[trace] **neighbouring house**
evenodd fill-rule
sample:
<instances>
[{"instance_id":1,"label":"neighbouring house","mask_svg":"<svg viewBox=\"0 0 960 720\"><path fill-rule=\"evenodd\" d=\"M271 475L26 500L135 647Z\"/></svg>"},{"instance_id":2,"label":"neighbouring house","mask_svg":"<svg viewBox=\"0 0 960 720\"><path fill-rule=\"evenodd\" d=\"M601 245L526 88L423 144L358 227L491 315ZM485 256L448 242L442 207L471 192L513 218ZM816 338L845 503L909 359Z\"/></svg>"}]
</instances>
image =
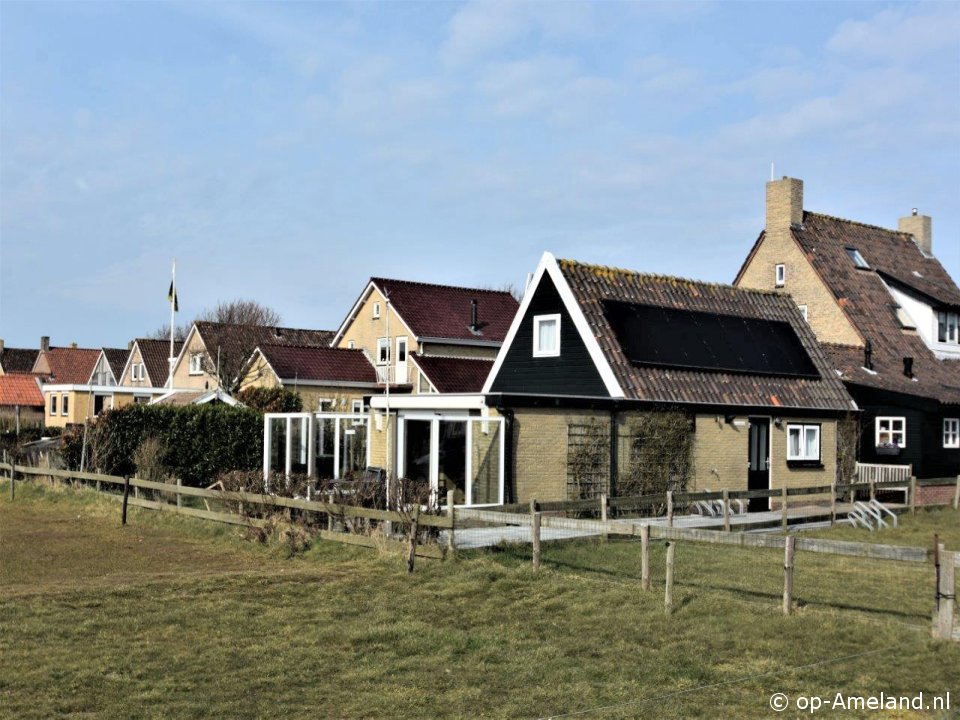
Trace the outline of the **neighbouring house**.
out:
<instances>
[{"instance_id":1,"label":"neighbouring house","mask_svg":"<svg viewBox=\"0 0 960 720\"><path fill-rule=\"evenodd\" d=\"M119 379L122 375L129 353L129 349L103 348L88 381L90 385L109 386L116 386L120 384Z\"/></svg>"},{"instance_id":2,"label":"neighbouring house","mask_svg":"<svg viewBox=\"0 0 960 720\"><path fill-rule=\"evenodd\" d=\"M0 376L0 418L9 419L17 429L27 425L43 424L44 416L44 396L40 389L39 377L31 374L8 372Z\"/></svg>"},{"instance_id":3,"label":"neighbouring house","mask_svg":"<svg viewBox=\"0 0 960 720\"><path fill-rule=\"evenodd\" d=\"M222 404L234 407L243 405L239 401L219 388L206 391L171 390L151 400L151 405L171 405L178 406L212 404Z\"/></svg>"},{"instance_id":4,"label":"neighbouring house","mask_svg":"<svg viewBox=\"0 0 960 720\"><path fill-rule=\"evenodd\" d=\"M74 343L67 347L47 347L39 353L31 371L42 378L42 390L45 402L45 425L49 427L64 427L71 424L81 423L93 414L95 388L88 383L102 351L97 349L79 348Z\"/></svg>"},{"instance_id":5,"label":"neighbouring house","mask_svg":"<svg viewBox=\"0 0 960 720\"><path fill-rule=\"evenodd\" d=\"M222 387L229 392L240 385L246 364L257 347L268 345L292 345L304 347L329 347L334 335L333 331L300 329L266 326L240 325L198 321L191 328L174 363L173 378L173 389L208 390Z\"/></svg>"},{"instance_id":6,"label":"neighbouring house","mask_svg":"<svg viewBox=\"0 0 960 720\"><path fill-rule=\"evenodd\" d=\"M450 357L431 355L411 354L410 359L418 377L417 392L421 394L436 393L459 394L480 392L493 365L494 359Z\"/></svg>"},{"instance_id":7,"label":"neighbouring house","mask_svg":"<svg viewBox=\"0 0 960 720\"><path fill-rule=\"evenodd\" d=\"M434 364L432 373L425 371L421 358L438 357L492 361L501 345L518 306L517 300L509 292L450 286L374 277L370 279L338 330L332 343L334 347L363 350L376 369L378 383L384 388L389 384L391 392L416 394L434 392L447 383L440 374L448 369L462 379L451 378L450 384L456 384L476 370L477 366L462 366L456 363Z\"/></svg>"},{"instance_id":8,"label":"neighbouring house","mask_svg":"<svg viewBox=\"0 0 960 720\"><path fill-rule=\"evenodd\" d=\"M9 373L25 374L31 372L40 351L36 349L16 348L6 347L4 341L0 338L0 376ZM49 346L49 338L45 335L41 340L41 350Z\"/></svg>"},{"instance_id":9,"label":"neighbouring house","mask_svg":"<svg viewBox=\"0 0 960 720\"><path fill-rule=\"evenodd\" d=\"M778 294L562 260L544 254L483 389L486 406L507 420L506 494L515 501L551 500L679 489L742 490L830 484L837 475L837 422L856 407L794 303Z\"/></svg>"},{"instance_id":10,"label":"neighbouring house","mask_svg":"<svg viewBox=\"0 0 960 720\"><path fill-rule=\"evenodd\" d=\"M787 177L766 184L766 224L735 279L736 286L774 291L792 297L824 349L831 364L862 411L859 459L866 463L911 465L918 478L954 477L960 470L960 289L932 252L932 218L914 212L899 220L897 231L803 210L803 181Z\"/></svg>"},{"instance_id":11,"label":"neighbouring house","mask_svg":"<svg viewBox=\"0 0 960 720\"><path fill-rule=\"evenodd\" d=\"M375 369L361 350L329 347L311 347L266 344L256 348L245 367L240 388L257 387L283 387L301 396L304 412L363 412L365 406L364 397L379 392Z\"/></svg>"},{"instance_id":12,"label":"neighbouring house","mask_svg":"<svg viewBox=\"0 0 960 720\"><path fill-rule=\"evenodd\" d=\"M139 338L132 341L126 359L118 377L120 386L127 388L169 388L169 374L171 351L171 344L169 340ZM182 341L174 341L173 346L173 357L177 358L183 346ZM149 402L152 396L143 394L137 402Z\"/></svg>"}]
</instances>

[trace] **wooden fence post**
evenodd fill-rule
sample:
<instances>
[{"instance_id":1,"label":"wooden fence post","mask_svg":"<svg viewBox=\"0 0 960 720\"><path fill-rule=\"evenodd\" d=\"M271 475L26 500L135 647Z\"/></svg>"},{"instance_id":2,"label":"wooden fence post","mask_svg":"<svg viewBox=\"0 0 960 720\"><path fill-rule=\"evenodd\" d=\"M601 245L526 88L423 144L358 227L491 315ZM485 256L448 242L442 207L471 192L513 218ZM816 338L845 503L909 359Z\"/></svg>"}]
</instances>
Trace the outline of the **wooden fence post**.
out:
<instances>
[{"instance_id":1,"label":"wooden fence post","mask_svg":"<svg viewBox=\"0 0 960 720\"><path fill-rule=\"evenodd\" d=\"M960 509L960 475L958 475L957 478L956 486L953 501L953 509L956 510Z\"/></svg>"},{"instance_id":2,"label":"wooden fence post","mask_svg":"<svg viewBox=\"0 0 960 720\"><path fill-rule=\"evenodd\" d=\"M535 571L540 570L541 560L541 513L535 512L532 519L531 533L532 543L532 564Z\"/></svg>"},{"instance_id":3,"label":"wooden fence post","mask_svg":"<svg viewBox=\"0 0 960 720\"><path fill-rule=\"evenodd\" d=\"M416 505L410 525L409 546L407 561L407 570L408 574L414 572L414 568L417 542L419 517L420 511L420 506Z\"/></svg>"},{"instance_id":4,"label":"wooden fence post","mask_svg":"<svg viewBox=\"0 0 960 720\"><path fill-rule=\"evenodd\" d=\"M122 511L121 524L126 526L127 520L128 499L129 493L129 476L124 475L124 486L122 504Z\"/></svg>"},{"instance_id":5,"label":"wooden fence post","mask_svg":"<svg viewBox=\"0 0 960 720\"><path fill-rule=\"evenodd\" d=\"M953 635L953 621L955 598L955 553L946 551L944 545L938 543L935 554L935 568L937 572L937 583L936 608L933 614L933 637L947 640L951 640Z\"/></svg>"},{"instance_id":6,"label":"wooden fence post","mask_svg":"<svg viewBox=\"0 0 960 720\"><path fill-rule=\"evenodd\" d=\"M781 524L783 533L787 531L788 523L788 511L787 488L785 484L783 485L781 493Z\"/></svg>"},{"instance_id":7,"label":"wooden fence post","mask_svg":"<svg viewBox=\"0 0 960 720\"><path fill-rule=\"evenodd\" d=\"M836 481L834 480L831 484L831 527L834 527L836 524Z\"/></svg>"},{"instance_id":8,"label":"wooden fence post","mask_svg":"<svg viewBox=\"0 0 960 720\"><path fill-rule=\"evenodd\" d=\"M674 513L673 500L673 492L669 490L666 491L667 513L667 519L668 527L673 527L673 517Z\"/></svg>"},{"instance_id":9,"label":"wooden fence post","mask_svg":"<svg viewBox=\"0 0 960 720\"><path fill-rule=\"evenodd\" d=\"M455 517L454 494L454 490L450 489L447 493L447 511L450 518L450 525L447 545L447 549L450 556L453 557L455 550Z\"/></svg>"},{"instance_id":10,"label":"wooden fence post","mask_svg":"<svg viewBox=\"0 0 960 720\"><path fill-rule=\"evenodd\" d=\"M723 521L724 531L730 532L731 528L730 522L729 503L729 491L725 488L722 492L723 516Z\"/></svg>"},{"instance_id":11,"label":"wooden fence post","mask_svg":"<svg viewBox=\"0 0 960 720\"><path fill-rule=\"evenodd\" d=\"M650 586L650 529L648 524L643 524L640 529L641 541L641 567L642 589L649 592Z\"/></svg>"},{"instance_id":12,"label":"wooden fence post","mask_svg":"<svg viewBox=\"0 0 960 720\"><path fill-rule=\"evenodd\" d=\"M869 481L869 498L872 503L876 498L875 479L872 475Z\"/></svg>"},{"instance_id":13,"label":"wooden fence post","mask_svg":"<svg viewBox=\"0 0 960 720\"><path fill-rule=\"evenodd\" d=\"M12 462L10 465L10 500L12 503L15 499L15 482L16 482L14 465Z\"/></svg>"},{"instance_id":14,"label":"wooden fence post","mask_svg":"<svg viewBox=\"0 0 960 720\"><path fill-rule=\"evenodd\" d=\"M600 506L601 520L605 525L608 519L607 498L606 493L600 493ZM605 530L600 537L604 543L608 540L608 534Z\"/></svg>"},{"instance_id":15,"label":"wooden fence post","mask_svg":"<svg viewBox=\"0 0 960 720\"><path fill-rule=\"evenodd\" d=\"M910 510L911 514L915 514L916 510L916 495L917 485L915 476L911 476L909 484L910 506Z\"/></svg>"},{"instance_id":16,"label":"wooden fence post","mask_svg":"<svg viewBox=\"0 0 960 720\"><path fill-rule=\"evenodd\" d=\"M176 505L178 508L182 507L182 495L178 492L176 495ZM176 480L176 484L178 488L182 486L182 479L178 477ZM242 503L240 512L242 513Z\"/></svg>"},{"instance_id":17,"label":"wooden fence post","mask_svg":"<svg viewBox=\"0 0 960 720\"><path fill-rule=\"evenodd\" d=\"M784 572L783 613L790 616L792 607L793 579L795 540L795 536L786 536L785 541Z\"/></svg>"},{"instance_id":18,"label":"wooden fence post","mask_svg":"<svg viewBox=\"0 0 960 720\"><path fill-rule=\"evenodd\" d=\"M665 613L668 617L672 614L673 596L673 587L674 565L675 551L676 543L667 541L666 564L665 599Z\"/></svg>"}]
</instances>

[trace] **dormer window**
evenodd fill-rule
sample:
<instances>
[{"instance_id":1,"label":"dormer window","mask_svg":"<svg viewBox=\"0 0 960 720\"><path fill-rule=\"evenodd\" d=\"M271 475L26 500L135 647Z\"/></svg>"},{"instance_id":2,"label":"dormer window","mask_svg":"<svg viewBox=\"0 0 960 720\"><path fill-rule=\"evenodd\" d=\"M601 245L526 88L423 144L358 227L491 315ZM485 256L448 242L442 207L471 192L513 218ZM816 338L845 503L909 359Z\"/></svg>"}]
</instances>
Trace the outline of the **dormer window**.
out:
<instances>
[{"instance_id":1,"label":"dormer window","mask_svg":"<svg viewBox=\"0 0 960 720\"><path fill-rule=\"evenodd\" d=\"M560 314L542 315L534 317L533 328L533 357L556 357L560 355Z\"/></svg>"},{"instance_id":2,"label":"dormer window","mask_svg":"<svg viewBox=\"0 0 960 720\"><path fill-rule=\"evenodd\" d=\"M859 269L869 269L869 265L860 253L855 247L846 247L845 250L848 255L854 263L855 267Z\"/></svg>"},{"instance_id":3,"label":"dormer window","mask_svg":"<svg viewBox=\"0 0 960 720\"><path fill-rule=\"evenodd\" d=\"M381 316L381 302L374 302L373 305L372 315L373 319L379 319Z\"/></svg>"},{"instance_id":4,"label":"dormer window","mask_svg":"<svg viewBox=\"0 0 960 720\"><path fill-rule=\"evenodd\" d=\"M775 267L775 287L783 287L785 284L785 264L777 264Z\"/></svg>"},{"instance_id":5,"label":"dormer window","mask_svg":"<svg viewBox=\"0 0 960 720\"><path fill-rule=\"evenodd\" d=\"M958 325L960 325L960 314L953 312L938 311L937 316L938 321L937 325L938 337L937 335L938 342L956 344L960 344L960 332L958 332Z\"/></svg>"}]
</instances>

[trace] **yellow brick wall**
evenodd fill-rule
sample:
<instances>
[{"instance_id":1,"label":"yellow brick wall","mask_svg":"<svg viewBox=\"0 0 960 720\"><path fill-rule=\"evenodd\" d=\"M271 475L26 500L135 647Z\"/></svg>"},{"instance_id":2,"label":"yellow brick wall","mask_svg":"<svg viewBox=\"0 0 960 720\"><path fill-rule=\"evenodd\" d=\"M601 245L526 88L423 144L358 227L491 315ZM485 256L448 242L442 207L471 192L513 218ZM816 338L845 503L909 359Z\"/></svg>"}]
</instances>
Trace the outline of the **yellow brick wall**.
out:
<instances>
[{"instance_id":1,"label":"yellow brick wall","mask_svg":"<svg viewBox=\"0 0 960 720\"><path fill-rule=\"evenodd\" d=\"M127 387L150 387L151 383L147 380L142 380L132 381L132 367L142 362L142 357L139 349L139 345L135 345L128 363L125 367L119 382L120 386ZM162 378L152 378L157 387L163 387L168 379L164 377Z\"/></svg>"},{"instance_id":2,"label":"yellow brick wall","mask_svg":"<svg viewBox=\"0 0 960 720\"><path fill-rule=\"evenodd\" d=\"M377 358L377 338L389 337L390 355L394 364L396 359L396 337L407 337L407 356L418 351L419 347L413 334L407 329L392 306L388 307L383 297L375 287L359 309L355 318L346 328L338 344L339 348L349 348L351 340L356 348L365 350L370 359L375 363ZM373 303L381 303L380 318L373 318ZM412 374L412 363L408 358L407 362L408 382ZM389 336L387 330L387 320L389 314Z\"/></svg>"},{"instance_id":3,"label":"yellow brick wall","mask_svg":"<svg viewBox=\"0 0 960 720\"><path fill-rule=\"evenodd\" d=\"M193 389L200 390L217 388L217 382L215 377L206 372L207 362L203 364L204 370L201 374L191 375L189 371L190 363L190 358L193 353L207 353L199 333L192 332L187 341L187 347L179 357L173 373L174 387L178 389Z\"/></svg>"}]
</instances>

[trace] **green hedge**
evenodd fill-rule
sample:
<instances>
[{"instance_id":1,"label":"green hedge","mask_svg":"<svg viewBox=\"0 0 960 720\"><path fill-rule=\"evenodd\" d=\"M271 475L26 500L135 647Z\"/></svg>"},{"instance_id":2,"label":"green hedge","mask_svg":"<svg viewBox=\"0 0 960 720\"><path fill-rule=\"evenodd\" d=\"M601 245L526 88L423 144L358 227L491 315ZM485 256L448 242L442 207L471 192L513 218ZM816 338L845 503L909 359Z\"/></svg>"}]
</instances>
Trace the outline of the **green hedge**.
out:
<instances>
[{"instance_id":1,"label":"green hedge","mask_svg":"<svg viewBox=\"0 0 960 720\"><path fill-rule=\"evenodd\" d=\"M114 475L134 474L136 470L134 458L137 449L146 438L156 437L163 448L162 463L171 476L182 478L184 484L200 486L212 483L221 472L233 470L252 470L262 467L263 435L263 416L255 410L218 404L166 406L133 405L104 413L89 430L86 469ZM84 431L80 428L64 436L62 447L64 459L70 469L79 469Z\"/></svg>"}]
</instances>

